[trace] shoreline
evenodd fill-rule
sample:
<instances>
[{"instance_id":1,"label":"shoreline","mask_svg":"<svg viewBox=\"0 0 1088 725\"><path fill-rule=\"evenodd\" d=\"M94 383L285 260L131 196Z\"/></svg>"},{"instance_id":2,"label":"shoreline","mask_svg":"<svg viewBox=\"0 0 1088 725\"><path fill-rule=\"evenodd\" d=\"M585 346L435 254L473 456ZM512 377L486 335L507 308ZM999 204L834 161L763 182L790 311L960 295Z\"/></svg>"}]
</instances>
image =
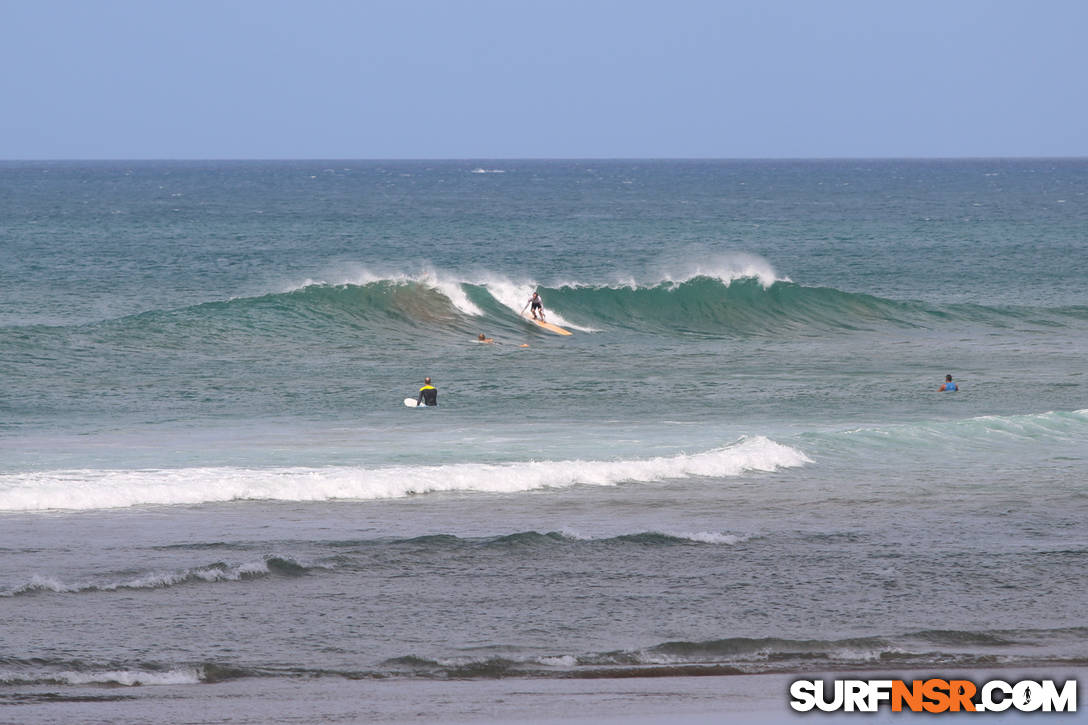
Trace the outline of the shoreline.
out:
<instances>
[{"instance_id":1,"label":"shoreline","mask_svg":"<svg viewBox=\"0 0 1088 725\"><path fill-rule=\"evenodd\" d=\"M70 687L59 693L56 687L38 686L19 692L0 692L0 720L30 724L107 722L119 725L151 722L222 723L284 723L315 722L404 724L441 723L480 725L515 722L539 725L586 725L590 723L700 725L734 721L764 725L795 722L809 715L821 722L894 722L919 715L882 708L878 713L796 713L789 708L789 684L796 679L967 679L977 683L998 679L1013 682L1024 679L1078 680L1078 693L1088 678L1088 666L1069 669L1012 667L949 671L875 670L840 672L700 676L571 678L468 680L353 680L337 678L250 678L196 686ZM1018 722L1041 714L1011 712L986 714L985 722ZM1046 723L1083 722L1084 705L1075 713L1047 713Z\"/></svg>"}]
</instances>

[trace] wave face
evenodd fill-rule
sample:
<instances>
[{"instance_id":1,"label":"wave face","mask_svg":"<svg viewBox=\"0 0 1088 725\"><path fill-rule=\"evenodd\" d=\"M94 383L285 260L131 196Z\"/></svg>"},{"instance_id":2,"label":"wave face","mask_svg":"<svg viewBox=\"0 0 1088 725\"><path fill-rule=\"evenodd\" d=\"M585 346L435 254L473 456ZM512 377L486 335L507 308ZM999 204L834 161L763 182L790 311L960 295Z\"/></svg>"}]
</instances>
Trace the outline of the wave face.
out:
<instances>
[{"instance_id":1,"label":"wave face","mask_svg":"<svg viewBox=\"0 0 1088 725\"><path fill-rule=\"evenodd\" d=\"M497 464L467 463L432 466L395 466L373 469L348 467L257 469L235 468L197 468L170 470L82 470L21 473L0 475L0 511L83 510L148 505L172 505L244 500L318 501L343 499L360 500L393 498L440 492L470 492L509 493L581 485L612 486L622 483L701 477L737 477L749 472L770 471L803 465L810 461L802 452L760 436L741 440L728 446L699 454L612 461L533 461Z\"/></svg>"},{"instance_id":2,"label":"wave face","mask_svg":"<svg viewBox=\"0 0 1088 725\"><path fill-rule=\"evenodd\" d=\"M812 329L831 330L850 330L876 324L907 325L919 324L926 314L915 306L864 295L846 293L831 289L813 288L782 281L766 286L756 279L740 279L727 284L713 278L698 277L679 283L666 282L650 287L568 287L555 291L552 295L571 316L593 320L595 324L656 332L738 335L771 335Z\"/></svg>"},{"instance_id":3,"label":"wave face","mask_svg":"<svg viewBox=\"0 0 1088 725\"><path fill-rule=\"evenodd\" d=\"M482 328L507 332L526 329L520 318L530 291L540 290L551 322L583 332L599 332L619 329L654 334L758 337L891 328L928 328L955 322L1002 328L1014 325L1063 326L1088 320L1088 307L991 307L967 304L930 304L799 284L776 276L772 270L755 267L709 273L699 268L690 276L663 275L655 281L602 284L570 282L552 286L490 274L467 278L431 270L413 275L361 273L338 284L311 280L286 291L200 304L173 310L158 310L71 328L76 331L96 330L98 334L118 333L130 342L143 339L172 340L191 338L226 343L241 336L300 336L309 338L368 332L398 340L420 334L458 336Z\"/></svg>"}]
</instances>

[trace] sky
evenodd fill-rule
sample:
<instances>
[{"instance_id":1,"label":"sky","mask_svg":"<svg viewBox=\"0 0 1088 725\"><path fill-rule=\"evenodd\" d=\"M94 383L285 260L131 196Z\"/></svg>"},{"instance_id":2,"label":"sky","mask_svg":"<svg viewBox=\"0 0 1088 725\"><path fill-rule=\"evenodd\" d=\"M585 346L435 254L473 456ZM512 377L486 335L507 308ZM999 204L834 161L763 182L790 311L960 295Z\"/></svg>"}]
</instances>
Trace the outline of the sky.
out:
<instances>
[{"instance_id":1,"label":"sky","mask_svg":"<svg viewBox=\"0 0 1088 725\"><path fill-rule=\"evenodd\" d=\"M1088 156L1088 1L1063 0L292 0L0 0L0 159L329 159L1005 157Z\"/></svg>"}]
</instances>

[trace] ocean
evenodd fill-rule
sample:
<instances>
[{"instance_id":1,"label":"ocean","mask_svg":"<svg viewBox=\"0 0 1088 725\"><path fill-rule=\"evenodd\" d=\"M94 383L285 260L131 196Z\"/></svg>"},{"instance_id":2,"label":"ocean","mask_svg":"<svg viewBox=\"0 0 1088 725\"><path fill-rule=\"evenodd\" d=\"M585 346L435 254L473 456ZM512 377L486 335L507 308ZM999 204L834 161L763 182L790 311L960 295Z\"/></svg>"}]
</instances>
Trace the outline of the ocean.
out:
<instances>
[{"instance_id":1,"label":"ocean","mask_svg":"<svg viewBox=\"0 0 1088 725\"><path fill-rule=\"evenodd\" d=\"M834 672L1042 671L1069 678L1088 667L1088 160L648 161L0 162L0 722L491 722L750 710L737 682L775 682ZM519 317L533 290L569 338L542 331ZM788 711L785 687L775 684L756 708L771 716ZM438 408L407 409L427 375L439 390ZM937 392L947 373L960 390Z\"/></svg>"}]
</instances>

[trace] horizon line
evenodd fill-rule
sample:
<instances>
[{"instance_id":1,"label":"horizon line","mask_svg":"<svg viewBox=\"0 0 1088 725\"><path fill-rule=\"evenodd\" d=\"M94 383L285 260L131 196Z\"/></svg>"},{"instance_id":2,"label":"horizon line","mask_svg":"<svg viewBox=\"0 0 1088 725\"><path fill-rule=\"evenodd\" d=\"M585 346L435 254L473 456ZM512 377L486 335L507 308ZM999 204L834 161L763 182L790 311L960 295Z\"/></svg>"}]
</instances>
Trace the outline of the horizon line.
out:
<instances>
[{"instance_id":1,"label":"horizon line","mask_svg":"<svg viewBox=\"0 0 1088 725\"><path fill-rule=\"evenodd\" d=\"M1088 155L1054 156L1011 155L1005 156L975 156L784 156L780 157L672 156L553 156L515 156L381 157L287 157L86 157L0 158L0 163L57 163L102 162L124 163L139 162L165 162L169 163L198 162L408 162L563 161L571 162L578 161L726 161L730 162L751 161L990 161L1013 160L1088 160Z\"/></svg>"}]
</instances>

